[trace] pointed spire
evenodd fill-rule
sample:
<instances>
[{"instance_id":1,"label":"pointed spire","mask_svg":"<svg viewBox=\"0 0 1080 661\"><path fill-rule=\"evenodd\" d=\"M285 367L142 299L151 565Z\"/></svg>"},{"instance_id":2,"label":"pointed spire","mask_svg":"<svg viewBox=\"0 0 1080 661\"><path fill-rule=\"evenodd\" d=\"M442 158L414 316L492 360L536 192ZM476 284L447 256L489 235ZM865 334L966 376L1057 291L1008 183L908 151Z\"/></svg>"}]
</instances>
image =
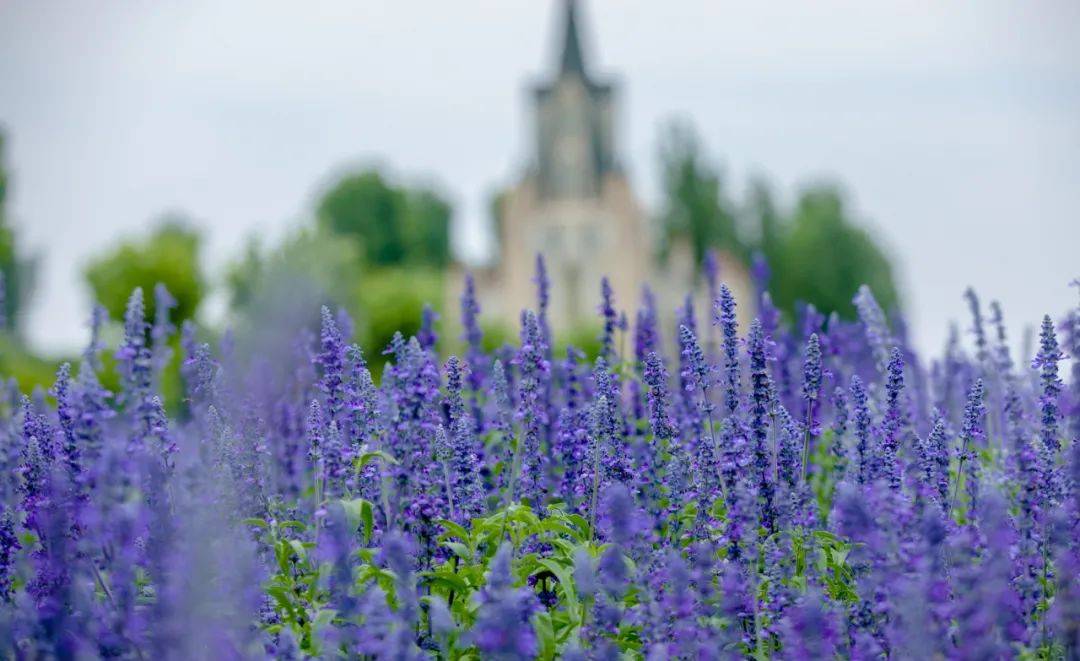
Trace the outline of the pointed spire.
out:
<instances>
[{"instance_id":1,"label":"pointed spire","mask_svg":"<svg viewBox=\"0 0 1080 661\"><path fill-rule=\"evenodd\" d=\"M565 13L563 43L560 62L560 76L571 74L577 74L583 79L587 79L584 59L579 34L577 14L577 0L565 0Z\"/></svg>"}]
</instances>

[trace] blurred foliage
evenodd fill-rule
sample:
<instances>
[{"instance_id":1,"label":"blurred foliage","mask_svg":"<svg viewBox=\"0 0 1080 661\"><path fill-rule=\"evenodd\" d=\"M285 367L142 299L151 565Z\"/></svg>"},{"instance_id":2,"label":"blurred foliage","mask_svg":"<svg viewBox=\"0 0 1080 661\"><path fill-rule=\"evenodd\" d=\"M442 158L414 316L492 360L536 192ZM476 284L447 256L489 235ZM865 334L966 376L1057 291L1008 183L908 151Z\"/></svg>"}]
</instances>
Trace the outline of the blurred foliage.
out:
<instances>
[{"instance_id":1,"label":"blurred foliage","mask_svg":"<svg viewBox=\"0 0 1080 661\"><path fill-rule=\"evenodd\" d=\"M566 356L567 348L572 346L582 352L585 356L585 362L592 364L600 354L602 327L598 324L591 324L576 327L556 335L552 355L557 360L563 360ZM625 355L625 351L632 351L632 346L628 347L621 341L626 339L621 331L616 331L616 350Z\"/></svg>"},{"instance_id":2,"label":"blurred foliage","mask_svg":"<svg viewBox=\"0 0 1080 661\"><path fill-rule=\"evenodd\" d=\"M661 216L665 251L676 236L689 239L695 263L701 265L708 248L720 248L738 256L744 256L747 250L737 234L735 208L724 192L723 183L719 170L707 157L694 128L689 122L678 120L669 123L662 131L659 156L663 197Z\"/></svg>"},{"instance_id":3,"label":"blurred foliage","mask_svg":"<svg viewBox=\"0 0 1080 661\"><path fill-rule=\"evenodd\" d=\"M345 306L356 300L361 283L362 266L358 248L351 242L341 240L325 232L310 228L302 228L287 236L276 247L266 248L253 238L240 259L229 267L225 277L231 313L229 324L233 329L238 350L247 355L280 355L291 350L296 337L305 329L318 328L320 306L327 305L332 307Z\"/></svg>"},{"instance_id":4,"label":"blurred foliage","mask_svg":"<svg viewBox=\"0 0 1080 661\"><path fill-rule=\"evenodd\" d=\"M168 341L168 357L159 376L158 390L167 411L171 416L181 415L181 412L186 410L184 384L180 369L183 357L179 334L174 334ZM99 383L109 392L115 394L121 391L121 374L114 350L107 349L98 356L101 362L101 369L98 373ZM121 330L117 321L113 320L113 326L109 329L111 334L120 335ZM71 360L73 373L77 374L81 360ZM121 340L117 337L109 346L117 346ZM114 396L113 403L117 403Z\"/></svg>"},{"instance_id":5,"label":"blurred foliage","mask_svg":"<svg viewBox=\"0 0 1080 661\"><path fill-rule=\"evenodd\" d=\"M18 384L22 392L30 392L39 387L46 391L51 387L55 379L55 373L61 361L39 357L30 352L9 333L0 332L0 377L5 379L14 378Z\"/></svg>"},{"instance_id":6,"label":"blurred foliage","mask_svg":"<svg viewBox=\"0 0 1080 661\"><path fill-rule=\"evenodd\" d=\"M200 266L201 236L181 218L176 216L166 216L159 221L155 230L142 241L126 241L90 262L84 272L95 300L104 306L113 319L122 320L129 296L136 287L143 287L147 319L154 320L154 289L157 283L163 283L178 303L172 315L174 323L194 317L207 287Z\"/></svg>"},{"instance_id":7,"label":"blurred foliage","mask_svg":"<svg viewBox=\"0 0 1080 661\"><path fill-rule=\"evenodd\" d=\"M356 337L371 362L380 363L383 350L387 348L395 333L399 331L407 337L415 334L419 331L424 304L430 304L438 312L439 304L443 297L443 277L440 269L415 267L411 268L384 268L372 269L364 273L364 285L359 288L354 315Z\"/></svg>"},{"instance_id":8,"label":"blurred foliage","mask_svg":"<svg viewBox=\"0 0 1080 661\"><path fill-rule=\"evenodd\" d=\"M493 353L502 346L517 343L518 329L512 328L503 323L491 320L481 320L480 324L483 334L481 345L484 351L488 353ZM445 352L448 346L452 348L451 351L463 354L466 350L464 341L459 338L455 337L456 345L452 342L441 346Z\"/></svg>"},{"instance_id":9,"label":"blurred foliage","mask_svg":"<svg viewBox=\"0 0 1080 661\"><path fill-rule=\"evenodd\" d=\"M33 354L21 340L20 327L22 318L31 294L37 260L21 254L16 230L12 227L7 211L7 203L10 180L5 154L5 133L0 129L0 377L15 379L22 392L30 392L39 387L46 390L52 385L59 361L42 358Z\"/></svg>"},{"instance_id":10,"label":"blurred foliage","mask_svg":"<svg viewBox=\"0 0 1080 661\"><path fill-rule=\"evenodd\" d=\"M8 218L6 204L10 181L5 158L5 134L0 130L0 273L2 292L2 309L0 313L0 331L6 330L17 335L22 317L21 313L30 297L36 269L37 260L20 254L17 235Z\"/></svg>"},{"instance_id":11,"label":"blurred foliage","mask_svg":"<svg viewBox=\"0 0 1080 661\"><path fill-rule=\"evenodd\" d=\"M855 224L850 217L841 190L829 185L819 185L805 190L801 193L789 220L777 230L777 236L771 238L770 247L775 254L767 257L774 268L774 275L770 290L778 307L790 312L798 301L813 303L821 312L836 312L846 319L854 319L856 315L852 299L859 285L868 284L884 311L899 310L900 302L889 259L867 230Z\"/></svg>"},{"instance_id":12,"label":"blurred foliage","mask_svg":"<svg viewBox=\"0 0 1080 661\"><path fill-rule=\"evenodd\" d=\"M320 307L343 308L353 318L353 339L362 347L369 362L376 368L384 361L382 353L398 330L407 335L415 334L419 328L424 304L430 304L437 309L443 297L443 270L432 266L389 267L365 266L356 245L319 229L306 229L288 237L275 250L265 251L255 242L250 243L241 259L231 266L226 276L239 344L264 352L268 342L285 351L304 328L318 328Z\"/></svg>"},{"instance_id":13,"label":"blurred foliage","mask_svg":"<svg viewBox=\"0 0 1080 661\"><path fill-rule=\"evenodd\" d=\"M376 169L344 175L323 194L316 207L316 216L320 227L336 234L353 238L361 249L365 262L372 266L423 265L443 267L450 262L449 225L452 210L449 203L433 190L397 185L389 181Z\"/></svg>"},{"instance_id":14,"label":"blurred foliage","mask_svg":"<svg viewBox=\"0 0 1080 661\"><path fill-rule=\"evenodd\" d=\"M743 204L736 204L726 195L721 177L707 157L692 126L682 120L670 123L662 133L660 155L664 201L660 220L667 245L677 236L689 240L698 264L710 247L725 250L749 263L750 248L765 256L773 273L768 287L776 305L792 319L798 303L811 303L826 315L835 311L848 320L854 317L852 298L860 285L868 284L885 310L899 309L900 301L891 262L872 234L853 219L838 186L827 184L812 185L800 192L793 209L786 213L777 202L768 181L762 178L752 178ZM755 230L756 241L746 241L739 237L739 228Z\"/></svg>"}]
</instances>

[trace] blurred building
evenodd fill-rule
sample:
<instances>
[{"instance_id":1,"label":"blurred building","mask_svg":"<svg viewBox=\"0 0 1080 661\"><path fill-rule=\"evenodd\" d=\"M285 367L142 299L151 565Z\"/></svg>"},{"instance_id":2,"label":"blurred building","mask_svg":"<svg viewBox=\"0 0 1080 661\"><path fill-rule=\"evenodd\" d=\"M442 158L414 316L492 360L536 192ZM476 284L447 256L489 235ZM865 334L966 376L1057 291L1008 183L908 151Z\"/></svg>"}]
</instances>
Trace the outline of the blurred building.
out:
<instances>
[{"instance_id":1,"label":"blurred building","mask_svg":"<svg viewBox=\"0 0 1080 661\"><path fill-rule=\"evenodd\" d=\"M617 306L632 316L643 285L648 284L657 296L663 318L670 320L688 292L697 291L706 315L709 309L689 245L670 245L662 262L658 259L658 231L636 198L619 150L617 126L619 86L591 70L583 47L580 11L576 0L563 0L556 68L548 79L532 87L530 97L533 152L520 181L499 197L495 211L496 255L489 266L472 270L483 314L515 328L522 310L536 306L535 255L544 254L551 286L549 321L556 332L597 324L601 277L608 277L615 292ZM739 262L720 256L722 279L735 289L741 303L750 300L747 273ZM451 278L451 292L461 292L461 278Z\"/></svg>"}]
</instances>

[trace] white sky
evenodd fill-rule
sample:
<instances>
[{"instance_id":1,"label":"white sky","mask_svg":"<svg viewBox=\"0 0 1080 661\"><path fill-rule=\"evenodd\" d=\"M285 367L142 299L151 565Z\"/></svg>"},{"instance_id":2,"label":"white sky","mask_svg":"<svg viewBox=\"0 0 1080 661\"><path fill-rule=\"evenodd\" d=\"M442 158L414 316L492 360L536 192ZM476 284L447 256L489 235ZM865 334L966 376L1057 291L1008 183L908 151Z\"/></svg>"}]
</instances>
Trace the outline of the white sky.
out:
<instances>
[{"instance_id":1,"label":"white sky","mask_svg":"<svg viewBox=\"0 0 1080 661\"><path fill-rule=\"evenodd\" d=\"M8 164L15 171L10 211L28 245L44 259L28 332L39 348L68 350L83 342L88 299L80 275L86 260L121 236L137 235L163 211L181 209L196 217L208 237L207 265L214 276L252 231L272 238L307 215L318 186L345 164L377 161L439 184L457 204L460 248L475 252L484 246L478 230L491 189L514 178L528 150L526 85L552 67L558 6L550 0L436 0L105 2L0 0L0 122L9 132ZM692 117L740 196L748 174L765 173L787 193L806 181L832 177L847 185L859 215L875 227L898 261L916 342L936 352L951 318L967 323L960 292L970 283L986 298L1000 298L1015 329L1076 303L1067 282L1080 274L1080 5L1071 1L723 3L706 0L591 0L585 4L586 47L595 68L622 81L621 143L641 198L656 207L656 127L676 113Z\"/></svg>"}]
</instances>

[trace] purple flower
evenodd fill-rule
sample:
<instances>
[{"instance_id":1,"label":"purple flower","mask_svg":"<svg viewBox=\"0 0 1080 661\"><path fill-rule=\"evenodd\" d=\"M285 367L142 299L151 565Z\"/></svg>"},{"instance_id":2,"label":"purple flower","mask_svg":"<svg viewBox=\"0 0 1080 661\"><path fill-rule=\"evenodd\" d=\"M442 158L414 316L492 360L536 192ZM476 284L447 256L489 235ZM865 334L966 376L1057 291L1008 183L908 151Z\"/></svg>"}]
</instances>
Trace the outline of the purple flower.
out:
<instances>
[{"instance_id":1,"label":"purple flower","mask_svg":"<svg viewBox=\"0 0 1080 661\"><path fill-rule=\"evenodd\" d=\"M344 399L345 359L345 343L336 323L328 307L322 306L321 311L322 327L320 339L321 348L315 362L323 369L319 387L326 396L326 413L329 420L336 420L342 411Z\"/></svg>"},{"instance_id":2,"label":"purple flower","mask_svg":"<svg viewBox=\"0 0 1080 661\"><path fill-rule=\"evenodd\" d=\"M885 419L883 423L883 433L879 450L879 456L875 457L874 479L886 479L895 490L900 488L900 469L898 458L901 434L904 426L901 397L904 386L904 363L903 352L898 348L894 348L889 361L886 386L886 404Z\"/></svg>"},{"instance_id":3,"label":"purple flower","mask_svg":"<svg viewBox=\"0 0 1080 661\"><path fill-rule=\"evenodd\" d=\"M446 460L451 476L451 492L458 511L466 520L481 513L483 505L483 492L480 480L480 468L479 449L473 437L473 426L465 407L462 397L463 368L456 357L451 357L447 363L447 395L450 412L450 426L449 455Z\"/></svg>"},{"instance_id":4,"label":"purple flower","mask_svg":"<svg viewBox=\"0 0 1080 661\"><path fill-rule=\"evenodd\" d=\"M650 351L646 358L643 379L649 388L648 399L650 420L654 436L659 439L670 439L676 436L677 431L671 421L669 414L668 374L662 358L654 351Z\"/></svg>"},{"instance_id":5,"label":"purple flower","mask_svg":"<svg viewBox=\"0 0 1080 661\"><path fill-rule=\"evenodd\" d=\"M521 345L514 362L521 374L520 395L516 416L522 427L522 435L518 442L522 444L520 471L521 495L538 502L544 495L544 458L541 452L541 445L546 436L548 421L548 382L550 367L546 357L547 351L535 314L530 311L525 314L521 335Z\"/></svg>"},{"instance_id":6,"label":"purple flower","mask_svg":"<svg viewBox=\"0 0 1080 661\"><path fill-rule=\"evenodd\" d=\"M803 381L801 395L805 403L805 416L803 422L806 436L803 445L802 469L804 477L807 473L809 457L812 451L811 442L812 438L818 436L821 432L817 417L822 379L822 359L820 343L817 333L812 333L808 339L804 354Z\"/></svg>"},{"instance_id":7,"label":"purple flower","mask_svg":"<svg viewBox=\"0 0 1080 661\"><path fill-rule=\"evenodd\" d=\"M346 351L346 357L349 367L349 378L345 388L346 396L345 406L351 425L349 435L352 440L351 450L356 454L365 446L375 446L382 431L382 416L379 393L359 346L351 345Z\"/></svg>"},{"instance_id":8,"label":"purple flower","mask_svg":"<svg viewBox=\"0 0 1080 661\"><path fill-rule=\"evenodd\" d=\"M631 458L623 444L623 427L622 416L619 405L618 383L602 357L598 357L594 372L595 394L590 427L592 439L590 452L595 454L590 457L590 463L595 466L598 461L601 469L601 483L605 485L615 482L630 483L633 478Z\"/></svg>"},{"instance_id":9,"label":"purple flower","mask_svg":"<svg viewBox=\"0 0 1080 661\"><path fill-rule=\"evenodd\" d=\"M417 339L421 347L425 350L433 351L438 341L438 337L435 326L439 319L439 315L429 304L425 304L422 309L420 329L417 334Z\"/></svg>"},{"instance_id":10,"label":"purple flower","mask_svg":"<svg viewBox=\"0 0 1080 661\"><path fill-rule=\"evenodd\" d=\"M781 625L781 637L785 658L812 659L835 658L839 637L839 628L834 615L827 607L828 602L819 590L812 588L806 595L789 609Z\"/></svg>"},{"instance_id":11,"label":"purple flower","mask_svg":"<svg viewBox=\"0 0 1080 661\"><path fill-rule=\"evenodd\" d=\"M322 408L317 400L313 399L310 403L305 427L308 441L308 449L307 454L309 459L312 463L317 465L322 460L324 452L323 444L324 438L324 420Z\"/></svg>"},{"instance_id":12,"label":"purple flower","mask_svg":"<svg viewBox=\"0 0 1080 661\"><path fill-rule=\"evenodd\" d=\"M635 360L639 363L644 363L649 352L655 351L660 348L659 328L658 314L656 308L655 297L647 285L642 287L642 304L637 313L635 328L634 344L635 350Z\"/></svg>"},{"instance_id":13,"label":"purple flower","mask_svg":"<svg viewBox=\"0 0 1080 661\"><path fill-rule=\"evenodd\" d=\"M1022 641L1024 627L1020 612L1020 602L1011 582L1012 568L1009 556L1011 548L1015 542L1014 533L1009 524L1006 503L996 494L982 500L979 509L979 528L986 540L986 549L979 560L963 568L957 579L955 617L957 624L957 658L978 659L1009 658L1014 654L1013 643Z\"/></svg>"},{"instance_id":14,"label":"purple flower","mask_svg":"<svg viewBox=\"0 0 1080 661\"><path fill-rule=\"evenodd\" d=\"M154 372L159 375L166 365L171 357L171 350L168 344L169 339L176 329L170 320L170 312L177 307L178 303L162 283L157 283L154 288L155 310L154 321L150 333L153 342L152 361Z\"/></svg>"},{"instance_id":15,"label":"purple flower","mask_svg":"<svg viewBox=\"0 0 1080 661\"><path fill-rule=\"evenodd\" d=\"M545 342L550 349L551 346L551 332L547 315L550 299L550 280L547 271L545 259L542 254L538 253L535 262L535 274L533 280L537 290L537 300L538 320Z\"/></svg>"},{"instance_id":16,"label":"purple flower","mask_svg":"<svg viewBox=\"0 0 1080 661\"><path fill-rule=\"evenodd\" d=\"M473 368L470 373L469 384L473 392L481 392L484 383L483 372L485 355L482 348L483 333L479 324L480 306L477 300L474 281L472 274L466 274L464 291L460 300L462 326L464 330L462 338L467 343L466 361Z\"/></svg>"},{"instance_id":17,"label":"purple flower","mask_svg":"<svg viewBox=\"0 0 1080 661\"><path fill-rule=\"evenodd\" d=\"M723 284L720 289L720 295L714 305L714 322L721 327L723 337L722 342L725 365L725 399L728 415L734 415L739 406L740 378L740 366L738 356L738 349L736 303L735 299L727 285Z\"/></svg>"},{"instance_id":18,"label":"purple flower","mask_svg":"<svg viewBox=\"0 0 1080 661\"><path fill-rule=\"evenodd\" d=\"M861 379L856 375L851 378L850 390L854 409L854 414L856 441L857 481L860 485L865 483L871 478L869 453L871 440L871 418L868 394Z\"/></svg>"},{"instance_id":19,"label":"purple flower","mask_svg":"<svg viewBox=\"0 0 1080 661\"><path fill-rule=\"evenodd\" d=\"M962 443L958 459L959 471L964 477L965 486L969 501L969 508L974 508L977 504L979 477L978 473L979 463L977 453L979 448L985 444L985 435L983 429L984 420L986 415L986 409L983 402L984 388L982 380L978 379L972 386L967 398L961 432Z\"/></svg>"},{"instance_id":20,"label":"purple flower","mask_svg":"<svg viewBox=\"0 0 1080 661\"><path fill-rule=\"evenodd\" d=\"M709 248L705 253L703 263L703 272L705 277L709 295L709 299L715 301L718 296L718 289L720 269L719 260L715 249Z\"/></svg>"},{"instance_id":21,"label":"purple flower","mask_svg":"<svg viewBox=\"0 0 1080 661\"><path fill-rule=\"evenodd\" d=\"M998 301L992 301L990 304L991 315L990 322L995 331L995 349L996 367L1000 375L1007 378L1012 373L1014 366L1009 350L1001 306Z\"/></svg>"},{"instance_id":22,"label":"purple flower","mask_svg":"<svg viewBox=\"0 0 1080 661\"><path fill-rule=\"evenodd\" d=\"M751 269L751 276L759 296L767 292L771 275L771 270L767 259L761 252L757 252L752 256Z\"/></svg>"},{"instance_id":23,"label":"purple flower","mask_svg":"<svg viewBox=\"0 0 1080 661\"><path fill-rule=\"evenodd\" d=\"M604 489L600 499L600 526L610 542L628 550L636 535L645 529L641 515L628 488L624 484L615 482L607 485Z\"/></svg>"},{"instance_id":24,"label":"purple flower","mask_svg":"<svg viewBox=\"0 0 1080 661\"><path fill-rule=\"evenodd\" d=\"M803 400L814 401L819 398L822 380L822 357L819 336L815 333L810 335L806 345L804 356L803 382L801 394Z\"/></svg>"},{"instance_id":25,"label":"purple flower","mask_svg":"<svg viewBox=\"0 0 1080 661\"><path fill-rule=\"evenodd\" d=\"M510 397L508 382L503 364L500 360L495 360L492 370L491 398L494 414L491 418L491 427L498 435L495 446L502 450L495 453L497 460L509 461L510 457L506 455L513 437L513 409Z\"/></svg>"},{"instance_id":26,"label":"purple flower","mask_svg":"<svg viewBox=\"0 0 1080 661\"><path fill-rule=\"evenodd\" d=\"M1062 389L1062 383L1058 375L1058 362L1064 358L1064 354L1060 351L1053 322L1047 314L1043 319L1040 334L1040 348L1032 364L1033 368L1039 370L1042 389L1040 401L1042 419L1041 436L1043 444L1049 454L1052 463L1062 446L1059 436L1059 422L1060 414L1058 402Z\"/></svg>"},{"instance_id":27,"label":"purple flower","mask_svg":"<svg viewBox=\"0 0 1080 661\"><path fill-rule=\"evenodd\" d=\"M538 643L530 620L536 608L535 598L526 590L513 588L514 580L511 570L511 547L507 544L502 544L491 563L486 586L479 594L476 621L471 631L471 639L484 658L504 660L531 658L538 652Z\"/></svg>"},{"instance_id":28,"label":"purple flower","mask_svg":"<svg viewBox=\"0 0 1080 661\"><path fill-rule=\"evenodd\" d=\"M11 602L13 583L12 573L16 552L22 547L15 532L15 523L12 511L0 502L0 603L6 604Z\"/></svg>"},{"instance_id":29,"label":"purple flower","mask_svg":"<svg viewBox=\"0 0 1080 661\"><path fill-rule=\"evenodd\" d=\"M140 445L149 425L149 400L152 387L152 357L147 342L147 330L142 288L136 288L130 297L125 314L124 340L116 354L122 378L122 402L126 411L141 427L132 440L133 448Z\"/></svg>"},{"instance_id":30,"label":"purple flower","mask_svg":"<svg viewBox=\"0 0 1080 661\"><path fill-rule=\"evenodd\" d=\"M770 533L776 531L776 512L774 502L774 487L769 474L771 453L768 444L768 417L771 406L771 388L767 363L766 340L761 322L756 319L751 325L748 338L748 349L750 365L750 377L752 389L750 426L752 437L753 470L755 476L759 510L759 521Z\"/></svg>"},{"instance_id":31,"label":"purple flower","mask_svg":"<svg viewBox=\"0 0 1080 661\"><path fill-rule=\"evenodd\" d=\"M980 365L985 365L989 355L987 350L988 345L980 302L978 297L974 289L969 287L964 293L964 297L968 304L972 318L972 327L971 331L975 339L976 351L976 357Z\"/></svg>"},{"instance_id":32,"label":"purple flower","mask_svg":"<svg viewBox=\"0 0 1080 661\"><path fill-rule=\"evenodd\" d=\"M862 284L853 300L859 319L863 326L866 338L879 371L885 374L890 358L890 352L889 347L895 345L884 314L868 286Z\"/></svg>"},{"instance_id":33,"label":"purple flower","mask_svg":"<svg viewBox=\"0 0 1080 661\"><path fill-rule=\"evenodd\" d=\"M82 480L82 465L76 430L76 419L78 415L78 410L74 403L74 394L71 387L70 374L70 364L65 362L60 366L55 383L51 392L57 401L57 414L63 439L60 451L68 473L68 480L72 485L76 485Z\"/></svg>"},{"instance_id":34,"label":"purple flower","mask_svg":"<svg viewBox=\"0 0 1080 661\"><path fill-rule=\"evenodd\" d=\"M679 327L679 334L681 353L683 358L681 362L682 368L680 375L683 386L687 392L702 391L702 400L699 405L703 412L709 412L712 407L708 399L708 390L711 384L710 375L711 369L706 361L700 345L693 331L684 325Z\"/></svg>"},{"instance_id":35,"label":"purple flower","mask_svg":"<svg viewBox=\"0 0 1080 661\"><path fill-rule=\"evenodd\" d=\"M938 500L939 505L944 511L948 511L949 501L948 487L949 479L949 456L947 442L945 422L939 412L935 417L933 426L927 438L919 444L919 457L924 487Z\"/></svg>"},{"instance_id":36,"label":"purple flower","mask_svg":"<svg viewBox=\"0 0 1080 661\"><path fill-rule=\"evenodd\" d=\"M613 293L609 280L606 276L601 279L601 302L599 310L603 323L603 330L600 338L601 346L599 355L609 362L615 362L615 340L614 335L618 322L618 314L614 308Z\"/></svg>"}]
</instances>

